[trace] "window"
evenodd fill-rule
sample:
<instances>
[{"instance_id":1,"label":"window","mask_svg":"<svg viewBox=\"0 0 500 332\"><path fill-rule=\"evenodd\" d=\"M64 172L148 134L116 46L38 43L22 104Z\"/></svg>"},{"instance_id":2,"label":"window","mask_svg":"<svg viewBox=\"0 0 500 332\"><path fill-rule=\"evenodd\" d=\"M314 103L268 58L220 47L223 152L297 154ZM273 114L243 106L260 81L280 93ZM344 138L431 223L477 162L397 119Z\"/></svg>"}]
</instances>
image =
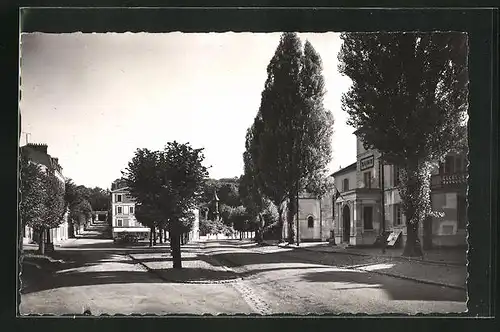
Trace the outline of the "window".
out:
<instances>
[{"instance_id":1,"label":"window","mask_svg":"<svg viewBox=\"0 0 500 332\"><path fill-rule=\"evenodd\" d=\"M367 230L372 230L373 228L373 207L369 206L365 206L363 210L364 224L364 229Z\"/></svg>"},{"instance_id":2,"label":"window","mask_svg":"<svg viewBox=\"0 0 500 332\"><path fill-rule=\"evenodd\" d=\"M117 194L116 197L116 202L122 202L122 195L121 194Z\"/></svg>"},{"instance_id":3,"label":"window","mask_svg":"<svg viewBox=\"0 0 500 332\"><path fill-rule=\"evenodd\" d=\"M117 226L119 227L123 227L123 220L121 219L117 219Z\"/></svg>"},{"instance_id":4,"label":"window","mask_svg":"<svg viewBox=\"0 0 500 332\"><path fill-rule=\"evenodd\" d=\"M453 156L446 156L445 160L444 169L444 173L447 174L453 174L454 172L454 161L455 161Z\"/></svg>"},{"instance_id":5,"label":"window","mask_svg":"<svg viewBox=\"0 0 500 332\"><path fill-rule=\"evenodd\" d=\"M402 215L401 204L395 204L394 207L394 225L401 225L402 223Z\"/></svg>"},{"instance_id":6,"label":"window","mask_svg":"<svg viewBox=\"0 0 500 332\"><path fill-rule=\"evenodd\" d=\"M462 172L464 171L463 166L463 161L461 157L457 157L459 158L456 158L455 162L456 162L455 164L456 172Z\"/></svg>"},{"instance_id":7,"label":"window","mask_svg":"<svg viewBox=\"0 0 500 332\"><path fill-rule=\"evenodd\" d=\"M400 170L399 166L395 165L393 167L394 185L395 186L399 186L400 184Z\"/></svg>"},{"instance_id":8,"label":"window","mask_svg":"<svg viewBox=\"0 0 500 332\"><path fill-rule=\"evenodd\" d=\"M123 212L122 208L123 207L119 206L117 208L117 214L122 214Z\"/></svg>"},{"instance_id":9,"label":"window","mask_svg":"<svg viewBox=\"0 0 500 332\"><path fill-rule=\"evenodd\" d=\"M308 228L313 228L314 226L314 218L311 216L309 216L307 220L308 222Z\"/></svg>"},{"instance_id":10,"label":"window","mask_svg":"<svg viewBox=\"0 0 500 332\"><path fill-rule=\"evenodd\" d=\"M349 189L349 178L348 180L347 178L343 180L343 191L348 191Z\"/></svg>"},{"instance_id":11,"label":"window","mask_svg":"<svg viewBox=\"0 0 500 332\"><path fill-rule=\"evenodd\" d=\"M371 176L371 172L366 172L362 175L364 175L364 184L365 188L371 188L372 177Z\"/></svg>"},{"instance_id":12,"label":"window","mask_svg":"<svg viewBox=\"0 0 500 332\"><path fill-rule=\"evenodd\" d=\"M130 207L129 209L129 213L132 214L134 214L134 207Z\"/></svg>"}]
</instances>

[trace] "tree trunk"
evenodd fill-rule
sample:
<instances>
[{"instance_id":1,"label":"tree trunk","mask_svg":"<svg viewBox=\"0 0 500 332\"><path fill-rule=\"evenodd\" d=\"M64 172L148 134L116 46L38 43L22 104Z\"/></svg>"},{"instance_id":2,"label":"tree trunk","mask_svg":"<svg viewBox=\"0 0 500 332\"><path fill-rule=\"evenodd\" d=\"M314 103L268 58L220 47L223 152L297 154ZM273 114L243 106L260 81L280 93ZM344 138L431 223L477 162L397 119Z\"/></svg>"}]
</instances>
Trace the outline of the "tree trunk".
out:
<instances>
[{"instance_id":1,"label":"tree trunk","mask_svg":"<svg viewBox=\"0 0 500 332\"><path fill-rule=\"evenodd\" d=\"M159 243L162 244L163 244L163 229L161 228L159 228Z\"/></svg>"},{"instance_id":2,"label":"tree trunk","mask_svg":"<svg viewBox=\"0 0 500 332\"><path fill-rule=\"evenodd\" d=\"M420 223L425 221L431 211L430 190L430 175L431 164L409 159L408 163L401 170L399 176L401 184L399 192L402 202L403 212L407 218L406 226L407 230L407 236L403 256L414 257L419 257L423 256L422 248L418 232Z\"/></svg>"},{"instance_id":3,"label":"tree trunk","mask_svg":"<svg viewBox=\"0 0 500 332\"><path fill-rule=\"evenodd\" d=\"M278 229L279 239L280 241L283 240L282 232L283 230L283 207L281 203L278 208L278 214L279 218L278 223Z\"/></svg>"},{"instance_id":4,"label":"tree trunk","mask_svg":"<svg viewBox=\"0 0 500 332\"><path fill-rule=\"evenodd\" d=\"M68 238L75 238L74 228L73 219L72 221L69 217L68 220Z\"/></svg>"},{"instance_id":5,"label":"tree trunk","mask_svg":"<svg viewBox=\"0 0 500 332\"><path fill-rule=\"evenodd\" d=\"M418 235L418 223L407 223L407 239L405 245L404 251L403 252L403 256L410 257L422 257L423 255L422 249Z\"/></svg>"},{"instance_id":6,"label":"tree trunk","mask_svg":"<svg viewBox=\"0 0 500 332\"><path fill-rule=\"evenodd\" d=\"M149 247L152 247L153 245L153 241L154 227L150 227L149 245Z\"/></svg>"},{"instance_id":7,"label":"tree trunk","mask_svg":"<svg viewBox=\"0 0 500 332\"><path fill-rule=\"evenodd\" d=\"M181 269L182 267L181 252L181 234L178 233L180 232L175 231L170 233L171 237L170 241L171 245L171 250L173 262L173 268L176 269Z\"/></svg>"},{"instance_id":8,"label":"tree trunk","mask_svg":"<svg viewBox=\"0 0 500 332\"><path fill-rule=\"evenodd\" d=\"M157 243L157 236L156 227L151 228L153 229L153 245L156 245Z\"/></svg>"},{"instance_id":9,"label":"tree trunk","mask_svg":"<svg viewBox=\"0 0 500 332\"><path fill-rule=\"evenodd\" d=\"M291 244L295 243L294 221L295 212L296 208L296 203L294 199L290 199L290 202L287 213L288 238L287 241Z\"/></svg>"},{"instance_id":10,"label":"tree trunk","mask_svg":"<svg viewBox=\"0 0 500 332\"><path fill-rule=\"evenodd\" d=\"M41 229L39 232L39 253L42 255L46 254L45 253L45 234L46 234L44 229Z\"/></svg>"},{"instance_id":11,"label":"tree trunk","mask_svg":"<svg viewBox=\"0 0 500 332\"><path fill-rule=\"evenodd\" d=\"M423 231L423 248L424 250L428 250L432 248L432 217L428 215L424 221Z\"/></svg>"}]
</instances>

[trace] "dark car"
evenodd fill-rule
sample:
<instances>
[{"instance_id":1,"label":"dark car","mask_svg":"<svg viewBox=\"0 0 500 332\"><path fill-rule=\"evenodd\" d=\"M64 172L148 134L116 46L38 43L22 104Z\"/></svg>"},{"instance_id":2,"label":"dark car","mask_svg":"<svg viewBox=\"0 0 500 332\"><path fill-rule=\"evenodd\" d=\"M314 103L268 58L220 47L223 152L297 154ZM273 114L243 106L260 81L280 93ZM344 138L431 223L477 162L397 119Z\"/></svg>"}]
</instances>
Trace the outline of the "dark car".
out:
<instances>
[{"instance_id":1,"label":"dark car","mask_svg":"<svg viewBox=\"0 0 500 332\"><path fill-rule=\"evenodd\" d=\"M127 235L117 237L115 240L115 242L126 243L137 243L139 239L139 238L137 235L133 234L125 234Z\"/></svg>"}]
</instances>

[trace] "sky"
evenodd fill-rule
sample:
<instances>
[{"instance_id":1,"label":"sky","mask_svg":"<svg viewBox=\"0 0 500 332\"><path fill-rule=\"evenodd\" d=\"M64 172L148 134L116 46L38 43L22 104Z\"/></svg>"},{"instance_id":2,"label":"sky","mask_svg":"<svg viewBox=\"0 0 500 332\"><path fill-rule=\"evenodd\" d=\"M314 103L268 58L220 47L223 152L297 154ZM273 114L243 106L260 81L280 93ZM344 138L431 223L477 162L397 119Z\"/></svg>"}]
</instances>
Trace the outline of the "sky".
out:
<instances>
[{"instance_id":1,"label":"sky","mask_svg":"<svg viewBox=\"0 0 500 332\"><path fill-rule=\"evenodd\" d=\"M109 188L127 166L137 148L162 149L168 141L188 142L195 148L204 147L205 162L211 178L225 178L239 176L243 173L243 157L246 129L250 127L259 108L261 95L267 76L266 68L279 43L280 33L175 33L158 34L145 33L65 34L22 34L21 39L21 90L20 111L22 116L20 145L31 143L46 143L51 156L59 158L65 176L71 178L75 183L91 187ZM298 33L302 41L309 40L322 58L326 91L324 106L332 112L335 122L332 141L333 155L329 168L332 172L350 164L356 160L356 147L354 129L346 125L347 115L341 109L341 96L350 86L350 79L337 72L337 57L341 44L339 33Z\"/></svg>"}]
</instances>

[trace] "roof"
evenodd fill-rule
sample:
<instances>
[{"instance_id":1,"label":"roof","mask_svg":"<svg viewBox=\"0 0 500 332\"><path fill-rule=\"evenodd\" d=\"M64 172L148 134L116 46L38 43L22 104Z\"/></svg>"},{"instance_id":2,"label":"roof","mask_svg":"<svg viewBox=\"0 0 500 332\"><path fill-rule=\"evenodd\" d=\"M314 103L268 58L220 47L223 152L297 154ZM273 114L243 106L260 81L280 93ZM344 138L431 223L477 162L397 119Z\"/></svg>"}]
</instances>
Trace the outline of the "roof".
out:
<instances>
[{"instance_id":1,"label":"roof","mask_svg":"<svg viewBox=\"0 0 500 332\"><path fill-rule=\"evenodd\" d=\"M120 188L119 188L109 191L113 193L115 192L126 191L128 192L129 191L129 187L122 187Z\"/></svg>"},{"instance_id":2,"label":"roof","mask_svg":"<svg viewBox=\"0 0 500 332\"><path fill-rule=\"evenodd\" d=\"M331 174L331 176L333 176L349 171L354 169L355 170L357 166L357 162L355 162L350 165L343 168Z\"/></svg>"},{"instance_id":3,"label":"roof","mask_svg":"<svg viewBox=\"0 0 500 332\"><path fill-rule=\"evenodd\" d=\"M25 155L28 159L37 164L43 165L49 168L52 168L62 174L62 168L59 163L57 158L52 157L47 153L43 150L39 149L38 146L45 147L46 150L46 145L42 144L37 145L33 144L29 144L21 147L21 153Z\"/></svg>"}]
</instances>

